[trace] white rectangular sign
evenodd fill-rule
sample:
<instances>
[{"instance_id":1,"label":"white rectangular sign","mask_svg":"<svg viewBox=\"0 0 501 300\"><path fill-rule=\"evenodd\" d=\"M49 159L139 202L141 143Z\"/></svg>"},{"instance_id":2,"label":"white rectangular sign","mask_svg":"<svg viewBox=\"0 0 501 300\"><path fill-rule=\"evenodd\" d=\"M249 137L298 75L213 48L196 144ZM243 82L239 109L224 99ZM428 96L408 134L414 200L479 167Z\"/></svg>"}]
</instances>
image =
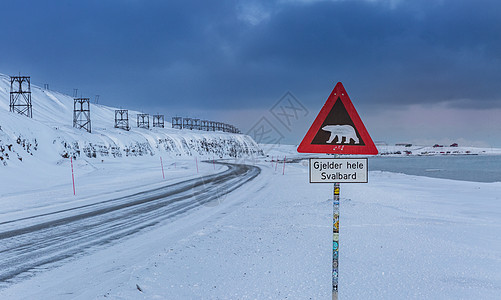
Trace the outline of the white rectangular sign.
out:
<instances>
[{"instance_id":1,"label":"white rectangular sign","mask_svg":"<svg viewBox=\"0 0 501 300\"><path fill-rule=\"evenodd\" d=\"M310 176L310 183L368 183L368 158L310 158L309 164Z\"/></svg>"}]
</instances>

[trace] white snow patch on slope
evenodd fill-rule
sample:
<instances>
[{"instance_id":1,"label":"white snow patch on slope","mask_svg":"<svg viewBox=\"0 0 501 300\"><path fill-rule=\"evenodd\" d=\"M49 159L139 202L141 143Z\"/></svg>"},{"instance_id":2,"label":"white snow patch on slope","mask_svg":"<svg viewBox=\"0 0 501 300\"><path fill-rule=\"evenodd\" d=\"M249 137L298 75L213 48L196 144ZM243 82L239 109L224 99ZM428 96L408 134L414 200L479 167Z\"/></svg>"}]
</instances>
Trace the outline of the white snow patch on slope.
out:
<instances>
[{"instance_id":1,"label":"white snow patch on slope","mask_svg":"<svg viewBox=\"0 0 501 300\"><path fill-rule=\"evenodd\" d=\"M209 132L194 130L179 130L170 128L172 123L165 122L165 128L154 127L146 129L136 127L137 111L129 111L129 121L130 131L114 128L115 108L94 104L90 104L91 125L92 133L73 128L73 97L53 91L44 90L36 86L31 86L33 113L33 119L9 112L10 92L10 77L0 74L0 167L32 163L32 157L49 164L59 163L64 158L106 159L119 157L160 155L172 157L184 157L191 156L224 158L239 157L250 155L261 155L262 151L252 138L248 135L217 132ZM150 127L153 121L150 115Z\"/></svg>"}]
</instances>

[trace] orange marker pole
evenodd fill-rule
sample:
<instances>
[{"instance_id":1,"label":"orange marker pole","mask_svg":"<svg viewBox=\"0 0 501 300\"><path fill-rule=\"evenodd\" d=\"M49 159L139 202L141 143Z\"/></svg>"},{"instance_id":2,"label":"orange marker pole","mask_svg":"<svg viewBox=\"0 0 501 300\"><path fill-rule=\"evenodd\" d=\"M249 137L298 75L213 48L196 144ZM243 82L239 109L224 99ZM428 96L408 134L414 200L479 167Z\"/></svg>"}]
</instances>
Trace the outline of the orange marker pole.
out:
<instances>
[{"instance_id":1,"label":"orange marker pole","mask_svg":"<svg viewBox=\"0 0 501 300\"><path fill-rule=\"evenodd\" d=\"M73 164L72 160L72 156L70 156L71 168L72 173L72 177L73 189L74 195L76 195L75 186L74 175Z\"/></svg>"},{"instance_id":2,"label":"orange marker pole","mask_svg":"<svg viewBox=\"0 0 501 300\"><path fill-rule=\"evenodd\" d=\"M284 157L283 168L283 176L285 172L285 168L286 156Z\"/></svg>"},{"instance_id":3,"label":"orange marker pole","mask_svg":"<svg viewBox=\"0 0 501 300\"><path fill-rule=\"evenodd\" d=\"M165 179L164 170L163 166L162 157L160 157L161 166L162 170L163 179Z\"/></svg>"}]
</instances>

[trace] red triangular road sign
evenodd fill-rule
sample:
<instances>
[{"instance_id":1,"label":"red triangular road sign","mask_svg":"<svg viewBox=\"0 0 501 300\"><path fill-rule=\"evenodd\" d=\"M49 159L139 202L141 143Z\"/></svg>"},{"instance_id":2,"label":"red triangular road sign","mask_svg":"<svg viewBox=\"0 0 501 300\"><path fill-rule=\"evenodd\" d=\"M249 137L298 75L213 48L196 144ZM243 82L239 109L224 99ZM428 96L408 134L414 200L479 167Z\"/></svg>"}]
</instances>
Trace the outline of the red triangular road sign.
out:
<instances>
[{"instance_id":1,"label":"red triangular road sign","mask_svg":"<svg viewBox=\"0 0 501 300\"><path fill-rule=\"evenodd\" d=\"M306 153L350 154L376 155L378 151L350 99L341 82L338 82L296 151Z\"/></svg>"}]
</instances>

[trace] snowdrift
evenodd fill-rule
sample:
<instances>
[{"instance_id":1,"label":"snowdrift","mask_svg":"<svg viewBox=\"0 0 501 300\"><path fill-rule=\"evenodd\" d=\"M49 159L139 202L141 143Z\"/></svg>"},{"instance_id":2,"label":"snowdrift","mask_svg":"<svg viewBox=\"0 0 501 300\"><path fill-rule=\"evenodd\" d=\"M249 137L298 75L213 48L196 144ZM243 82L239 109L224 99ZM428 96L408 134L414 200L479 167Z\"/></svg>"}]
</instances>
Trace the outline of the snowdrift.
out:
<instances>
[{"instance_id":1,"label":"snowdrift","mask_svg":"<svg viewBox=\"0 0 501 300\"><path fill-rule=\"evenodd\" d=\"M165 122L165 128L156 127L148 129L135 127L138 112L129 110L129 122L131 129L127 131L114 127L115 108L90 103L90 109L92 133L79 129L73 128L73 97L31 85L31 93L33 109L33 119L9 111L10 95L10 77L0 74L0 166L6 166L14 164L22 164L33 159L59 163L62 159L71 157L76 158L94 159L161 155L174 157L197 156L211 158L233 158L251 155L263 155L262 151L254 140L250 136L230 133L172 129L170 122Z\"/></svg>"}]
</instances>

